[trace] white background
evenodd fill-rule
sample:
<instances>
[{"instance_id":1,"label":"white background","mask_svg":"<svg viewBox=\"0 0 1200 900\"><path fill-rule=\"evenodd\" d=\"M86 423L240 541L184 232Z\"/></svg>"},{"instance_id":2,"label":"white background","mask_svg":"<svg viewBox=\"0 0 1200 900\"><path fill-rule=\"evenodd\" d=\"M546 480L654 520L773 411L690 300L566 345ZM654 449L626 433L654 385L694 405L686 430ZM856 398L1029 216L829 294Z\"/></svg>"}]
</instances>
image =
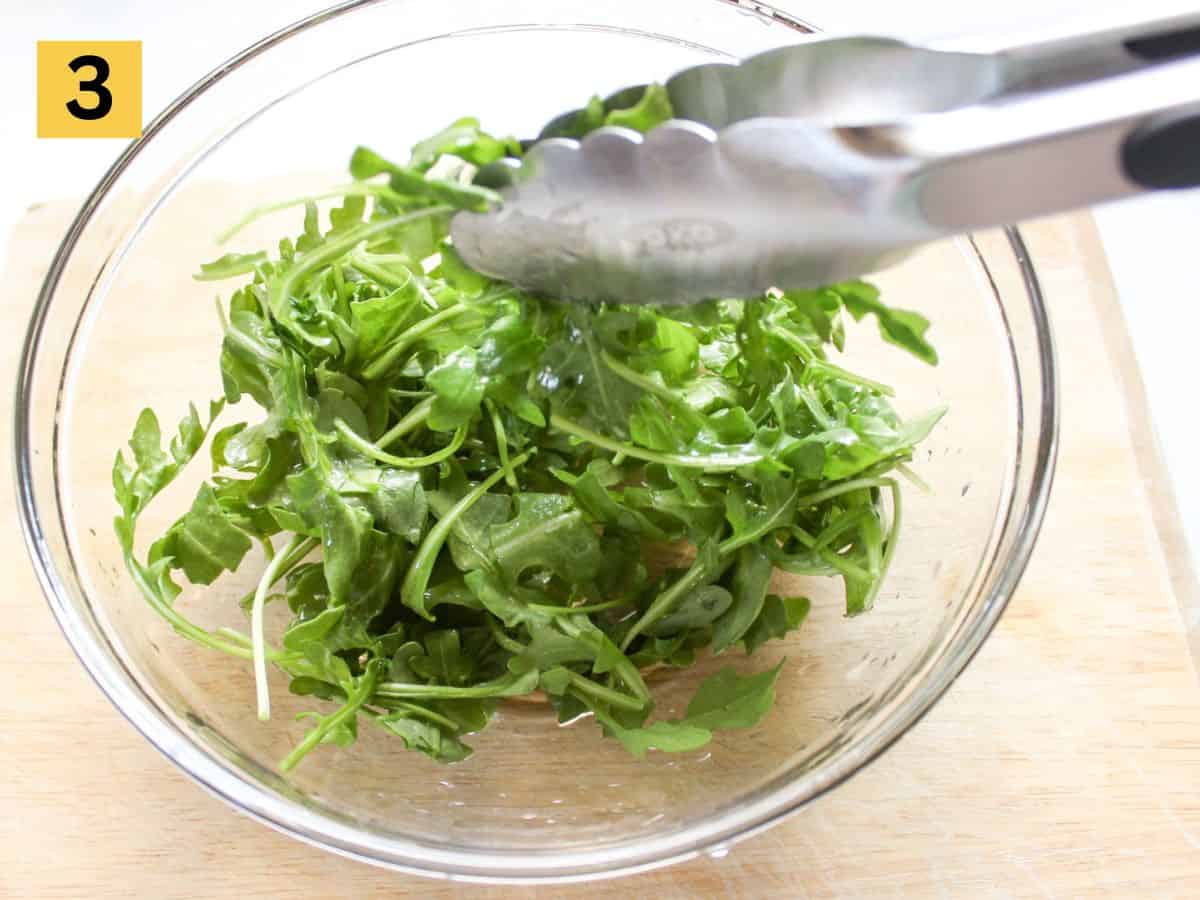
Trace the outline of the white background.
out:
<instances>
[{"instance_id":1,"label":"white background","mask_svg":"<svg viewBox=\"0 0 1200 900\"><path fill-rule=\"evenodd\" d=\"M256 39L328 5L320 0L217 0L184 4L155 0L45 0L25 2L24 10L0 12L0 207L0 246L26 207L39 201L84 194L123 148L125 141L36 140L35 134L35 42L39 40L142 40L144 44L144 113L147 121L194 81ZM1139 199L1096 212L1150 396L1150 406L1193 550L1200 547L1200 474L1193 443L1200 436L1194 390L1200 321L1200 192L1191 191ZM896 34L917 39L984 32L994 36L1020 36L1075 27L1085 29L1189 9L1187 0L1130 3L1126 0L1010 0L1003 4L976 4L947 0L785 0L776 4L824 29Z\"/></svg>"}]
</instances>

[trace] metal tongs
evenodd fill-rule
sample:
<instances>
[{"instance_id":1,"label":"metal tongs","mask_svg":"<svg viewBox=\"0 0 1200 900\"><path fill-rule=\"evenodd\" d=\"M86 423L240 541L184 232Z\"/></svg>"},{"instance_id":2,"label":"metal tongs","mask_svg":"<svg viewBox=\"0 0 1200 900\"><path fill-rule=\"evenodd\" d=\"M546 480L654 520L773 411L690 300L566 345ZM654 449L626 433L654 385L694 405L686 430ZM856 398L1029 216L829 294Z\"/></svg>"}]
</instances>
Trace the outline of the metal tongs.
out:
<instances>
[{"instance_id":1,"label":"metal tongs","mask_svg":"<svg viewBox=\"0 0 1200 900\"><path fill-rule=\"evenodd\" d=\"M503 204L491 213L458 213L452 223L453 241L472 267L526 288L572 299L670 303L756 295L769 288L804 288L869 273L894 263L926 241L1160 189L1200 186L1200 13L1146 24L986 53L934 50L876 36L821 39L769 51L734 64L709 64L683 70L665 82L677 117L646 134L608 126L577 140L556 136L570 131L575 111L552 121L520 163L489 167L478 175L502 190ZM641 95L644 85L609 98L610 108Z\"/></svg>"}]
</instances>

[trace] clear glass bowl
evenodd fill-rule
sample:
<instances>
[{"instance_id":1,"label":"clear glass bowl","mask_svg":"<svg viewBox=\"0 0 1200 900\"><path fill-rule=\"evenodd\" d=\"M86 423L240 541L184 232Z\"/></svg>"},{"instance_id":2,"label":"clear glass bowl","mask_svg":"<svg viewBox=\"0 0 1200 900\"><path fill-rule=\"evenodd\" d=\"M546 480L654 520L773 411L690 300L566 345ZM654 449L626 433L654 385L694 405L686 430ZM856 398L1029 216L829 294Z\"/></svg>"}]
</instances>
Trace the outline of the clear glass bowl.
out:
<instances>
[{"instance_id":1,"label":"clear glass bowl","mask_svg":"<svg viewBox=\"0 0 1200 900\"><path fill-rule=\"evenodd\" d=\"M474 880L566 880L629 872L717 850L778 820L853 774L907 730L949 686L992 628L1027 564L1051 480L1057 419L1053 348L1035 274L1016 232L995 232L931 247L878 279L890 301L926 312L943 359L937 369L918 364L861 326L850 334L851 364L894 385L906 413L945 402L951 410L913 464L933 493L909 490L906 527L893 570L872 614L844 619L838 585L815 582L797 587L814 598L814 614L797 636L738 663L759 670L786 656L776 707L758 728L719 736L704 752L634 761L587 722L560 729L544 711L511 704L482 736L468 762L445 768L368 731L350 750L323 748L285 780L274 765L304 730L291 714L305 706L275 681L276 714L268 725L255 720L250 666L198 648L171 633L141 598L124 572L112 530L111 462L142 406L152 405L167 421L220 392L213 287L191 281L194 266L218 254L212 236L258 201L292 196L300 183L336 184L356 142L398 153L459 115L478 114L492 130L524 134L589 96L724 54L740 56L795 39L806 26L762 5L686 0L396 0L341 6L261 42L203 80L152 123L88 198L49 271L29 333L19 385L16 452L23 525L46 593L68 639L101 688L151 742L202 785L263 822L327 849L398 869ZM187 591L179 602L203 624L245 626L234 601L246 585L233 578L209 591ZM141 534L154 535L179 512L200 475L198 466L145 514ZM660 708L669 713L707 668L663 683ZM286 216L260 223L244 245L294 230L297 221Z\"/></svg>"}]
</instances>

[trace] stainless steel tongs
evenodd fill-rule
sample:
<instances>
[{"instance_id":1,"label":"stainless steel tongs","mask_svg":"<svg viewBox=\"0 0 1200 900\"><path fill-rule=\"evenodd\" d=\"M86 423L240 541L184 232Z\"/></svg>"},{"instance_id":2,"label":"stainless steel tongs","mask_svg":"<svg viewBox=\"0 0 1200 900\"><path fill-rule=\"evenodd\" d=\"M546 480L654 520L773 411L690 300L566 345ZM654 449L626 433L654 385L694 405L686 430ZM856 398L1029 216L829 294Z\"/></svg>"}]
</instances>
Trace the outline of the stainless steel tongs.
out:
<instances>
[{"instance_id":1,"label":"stainless steel tongs","mask_svg":"<svg viewBox=\"0 0 1200 900\"><path fill-rule=\"evenodd\" d=\"M925 241L1160 189L1200 186L1200 13L1172 19L988 53L948 52L875 37L826 38L770 51L735 64L709 64L681 71L665 83L677 117L646 134L607 126L579 141L563 137L577 112L552 121L521 162L480 174L502 189L504 204L488 214L459 213L452 222L453 241L467 261L479 270L527 288L569 298L674 303L717 297L750 297L771 287L802 288L865 274L894 263Z\"/></svg>"}]
</instances>

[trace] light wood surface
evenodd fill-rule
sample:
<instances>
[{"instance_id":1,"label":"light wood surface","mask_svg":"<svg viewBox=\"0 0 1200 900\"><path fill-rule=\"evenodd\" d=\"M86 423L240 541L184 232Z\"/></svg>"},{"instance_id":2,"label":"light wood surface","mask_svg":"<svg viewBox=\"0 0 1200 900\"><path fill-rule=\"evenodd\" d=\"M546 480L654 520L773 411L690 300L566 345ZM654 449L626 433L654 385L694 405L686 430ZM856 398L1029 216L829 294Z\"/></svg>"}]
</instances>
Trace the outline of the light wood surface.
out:
<instances>
[{"instance_id":1,"label":"light wood surface","mask_svg":"<svg viewBox=\"0 0 1200 900\"><path fill-rule=\"evenodd\" d=\"M0 487L0 514L12 524L2 550L8 587L0 679L0 898L161 898L582 897L1191 897L1200 883L1200 698L1185 622L1196 621L1195 587L1142 404L1141 387L1092 221L1076 217L1037 225L1032 244L1053 308L1061 355L1065 415L1056 492L1033 564L994 636L941 703L893 749L859 776L780 826L739 845L725 859L703 859L630 879L580 886L508 890L455 885L389 873L319 852L240 816L201 791L147 744L104 699L78 664L45 605L16 532L11 485ZM72 210L64 204L31 211L10 244L1 293L0 360L11 377L36 287ZM12 427L7 393L0 428Z\"/></svg>"}]
</instances>

